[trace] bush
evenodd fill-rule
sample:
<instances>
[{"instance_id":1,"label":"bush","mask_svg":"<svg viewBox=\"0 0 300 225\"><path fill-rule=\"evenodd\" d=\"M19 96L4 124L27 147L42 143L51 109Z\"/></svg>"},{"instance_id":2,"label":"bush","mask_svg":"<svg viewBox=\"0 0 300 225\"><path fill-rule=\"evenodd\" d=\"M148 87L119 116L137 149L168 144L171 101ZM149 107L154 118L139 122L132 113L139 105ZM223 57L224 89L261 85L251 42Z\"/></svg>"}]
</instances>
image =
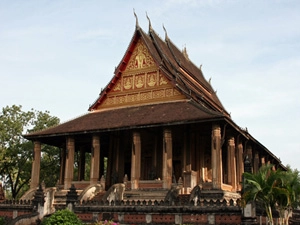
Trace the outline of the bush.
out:
<instances>
[{"instance_id":1,"label":"bush","mask_svg":"<svg viewBox=\"0 0 300 225\"><path fill-rule=\"evenodd\" d=\"M72 212L67 209L63 210L61 210L57 211L49 217L44 219L41 224L44 225L83 225L83 224L80 219L76 216L76 214Z\"/></svg>"},{"instance_id":2,"label":"bush","mask_svg":"<svg viewBox=\"0 0 300 225\"><path fill-rule=\"evenodd\" d=\"M8 219L5 217L0 217L0 225L4 225L8 223Z\"/></svg>"}]
</instances>

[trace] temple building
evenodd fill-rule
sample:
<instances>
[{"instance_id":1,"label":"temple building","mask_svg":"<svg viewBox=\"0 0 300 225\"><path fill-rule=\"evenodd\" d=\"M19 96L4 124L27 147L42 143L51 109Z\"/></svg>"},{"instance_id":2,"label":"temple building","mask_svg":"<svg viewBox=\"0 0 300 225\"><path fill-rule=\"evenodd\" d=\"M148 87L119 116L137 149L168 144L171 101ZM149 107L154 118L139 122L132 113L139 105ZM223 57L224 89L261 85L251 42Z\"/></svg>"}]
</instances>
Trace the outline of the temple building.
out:
<instances>
[{"instance_id":1,"label":"temple building","mask_svg":"<svg viewBox=\"0 0 300 225\"><path fill-rule=\"evenodd\" d=\"M109 83L102 90L95 102L90 105L87 114L54 127L28 134L24 137L34 142L34 149L31 180L30 185L31 190L36 190L41 182L39 178L41 151L41 145L46 144L59 147L61 151L60 176L56 192L66 192L74 185L83 200L96 198L97 193L87 191L99 186L98 193L102 192L104 197L107 191L116 184L123 184L124 188L121 199L140 198L150 198L147 192L156 193L162 200L169 190L175 186L180 185L178 195L189 195L195 187L200 187L202 194L219 193L221 197L225 198L229 196L238 199L240 196L242 177L244 170L244 159L249 158L254 172L258 170L260 166L271 163L277 167L283 167L279 159L247 131L236 124L222 104L210 83L205 79L201 69L189 59L186 49L180 50L169 38L166 31L164 40L154 31L149 20L149 28L148 32L143 31L136 18L136 28L126 51ZM87 167L91 169L87 180L85 174ZM90 158L90 165L87 165L87 154ZM74 169L75 165L77 173L75 177ZM79 163L74 164L75 157Z\"/></svg>"}]
</instances>

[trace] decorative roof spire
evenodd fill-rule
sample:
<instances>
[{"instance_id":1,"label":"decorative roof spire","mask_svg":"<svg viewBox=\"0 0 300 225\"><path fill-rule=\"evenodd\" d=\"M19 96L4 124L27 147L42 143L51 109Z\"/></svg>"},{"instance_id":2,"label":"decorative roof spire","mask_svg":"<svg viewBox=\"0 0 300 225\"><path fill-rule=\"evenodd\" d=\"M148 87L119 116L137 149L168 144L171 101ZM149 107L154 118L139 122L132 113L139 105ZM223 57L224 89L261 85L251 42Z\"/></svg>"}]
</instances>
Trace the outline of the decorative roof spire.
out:
<instances>
[{"instance_id":1,"label":"decorative roof spire","mask_svg":"<svg viewBox=\"0 0 300 225\"><path fill-rule=\"evenodd\" d=\"M185 45L184 48L182 51L183 54L188 61L189 59L188 55L187 50Z\"/></svg>"},{"instance_id":2,"label":"decorative roof spire","mask_svg":"<svg viewBox=\"0 0 300 225\"><path fill-rule=\"evenodd\" d=\"M165 27L163 23L163 28L165 32L165 41L169 40L169 38L167 34L166 28Z\"/></svg>"},{"instance_id":3,"label":"decorative roof spire","mask_svg":"<svg viewBox=\"0 0 300 225\"><path fill-rule=\"evenodd\" d=\"M138 22L138 18L135 12L135 9L133 7L133 12L136 19L136 28L140 27L139 26Z\"/></svg>"},{"instance_id":4,"label":"decorative roof spire","mask_svg":"<svg viewBox=\"0 0 300 225\"><path fill-rule=\"evenodd\" d=\"M149 22L149 31L152 31L153 30L150 19L148 16L147 12L146 11L146 16Z\"/></svg>"}]
</instances>

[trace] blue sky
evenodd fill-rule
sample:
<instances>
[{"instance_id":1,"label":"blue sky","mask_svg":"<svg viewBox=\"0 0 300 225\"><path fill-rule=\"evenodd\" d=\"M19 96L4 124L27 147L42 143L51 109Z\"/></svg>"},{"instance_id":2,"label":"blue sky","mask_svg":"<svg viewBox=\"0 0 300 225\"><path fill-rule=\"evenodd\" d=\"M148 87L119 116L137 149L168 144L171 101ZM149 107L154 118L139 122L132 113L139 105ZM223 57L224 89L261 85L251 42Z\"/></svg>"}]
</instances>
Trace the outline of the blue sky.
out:
<instances>
[{"instance_id":1,"label":"blue sky","mask_svg":"<svg viewBox=\"0 0 300 225\"><path fill-rule=\"evenodd\" d=\"M36 109L40 111L49 110L51 115L59 117L63 122L86 113L89 106L98 96L100 91L107 83L113 75L114 69L124 55L135 29L134 8L139 19L139 23L144 31L148 31L148 22L146 12L150 18L152 26L160 36L164 37L163 24L167 30L169 37L180 50L186 47L192 63L201 66L206 79L211 78L211 82L224 106L238 125L245 128L259 141L281 159L283 164L300 169L300 140L299 135L300 117L300 1L293 0L164 0L101 1L92 0L79 1L63 0L17 0L13 1L3 0L0 4L0 76L1 80L0 97L0 108L14 104L22 105L24 110Z\"/></svg>"}]
</instances>

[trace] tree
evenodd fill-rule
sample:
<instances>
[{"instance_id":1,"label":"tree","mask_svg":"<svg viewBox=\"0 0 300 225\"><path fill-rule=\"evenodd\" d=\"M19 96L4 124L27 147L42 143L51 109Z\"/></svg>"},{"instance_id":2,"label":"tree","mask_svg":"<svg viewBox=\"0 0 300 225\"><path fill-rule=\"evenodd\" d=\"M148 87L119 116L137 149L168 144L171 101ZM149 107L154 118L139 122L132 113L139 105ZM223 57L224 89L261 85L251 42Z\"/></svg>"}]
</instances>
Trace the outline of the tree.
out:
<instances>
[{"instance_id":1,"label":"tree","mask_svg":"<svg viewBox=\"0 0 300 225\"><path fill-rule=\"evenodd\" d=\"M244 186L244 190L243 199L245 202L254 201L265 209L270 225L273 225L273 221L272 210L278 210L280 217L280 224L288 224L288 220L290 216L293 209L299 205L300 189L300 181L298 172L292 172L291 170L285 171L277 170L273 170L273 165L265 165L267 166L262 166L256 174L244 173L245 182Z\"/></svg>"},{"instance_id":2,"label":"tree","mask_svg":"<svg viewBox=\"0 0 300 225\"><path fill-rule=\"evenodd\" d=\"M50 116L48 111L42 112L31 110L26 112L22 111L22 107L14 105L10 107L8 106L3 108L0 114L0 176L4 183L4 185L10 192L13 199L20 197L29 187L28 184L31 177L31 167L32 161L33 143L23 138L22 134L31 131L35 131L55 125L59 123L59 118ZM45 163L47 152L42 155L41 166ZM57 152L52 152L49 150L48 152L56 156Z\"/></svg>"},{"instance_id":3,"label":"tree","mask_svg":"<svg viewBox=\"0 0 300 225\"><path fill-rule=\"evenodd\" d=\"M299 206L300 196L300 182L299 171L295 170L293 172L289 166L287 171L282 171L282 177L281 179L282 183L279 183L278 186L279 189L284 190L284 194L280 194L276 196L277 202L277 207L279 212L280 218L280 224L288 224L289 219L292 214L293 209L295 209Z\"/></svg>"},{"instance_id":4,"label":"tree","mask_svg":"<svg viewBox=\"0 0 300 225\"><path fill-rule=\"evenodd\" d=\"M274 194L273 189L278 179L278 175L277 172L272 170L272 165L268 165L260 168L257 174L248 173L244 173L244 180L245 178L244 187L244 191L243 198L245 202L254 201L261 205L265 209L270 225L273 225L272 209L275 205L276 199L274 199Z\"/></svg>"}]
</instances>

